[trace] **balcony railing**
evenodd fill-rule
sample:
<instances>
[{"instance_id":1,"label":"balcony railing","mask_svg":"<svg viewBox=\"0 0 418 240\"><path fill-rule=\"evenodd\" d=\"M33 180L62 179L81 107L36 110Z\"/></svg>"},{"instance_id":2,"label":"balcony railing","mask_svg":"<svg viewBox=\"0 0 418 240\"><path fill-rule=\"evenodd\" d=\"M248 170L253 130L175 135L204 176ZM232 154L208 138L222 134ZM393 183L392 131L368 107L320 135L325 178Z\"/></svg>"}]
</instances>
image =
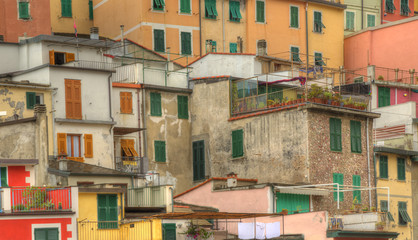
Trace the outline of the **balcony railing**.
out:
<instances>
[{"instance_id":1,"label":"balcony railing","mask_svg":"<svg viewBox=\"0 0 418 240\"><path fill-rule=\"evenodd\" d=\"M370 66L366 67L360 68L354 70L348 69L345 70L343 76L343 80L342 84L349 84L365 82L370 82L373 80L383 82L389 82L407 84L418 85L418 72L408 70L404 70L392 68L387 68L375 66Z\"/></svg>"},{"instance_id":2,"label":"balcony railing","mask_svg":"<svg viewBox=\"0 0 418 240\"><path fill-rule=\"evenodd\" d=\"M11 212L26 212L49 211L71 211L72 207L71 196L71 188L57 188L35 187L10 187L11 197Z\"/></svg>"},{"instance_id":3,"label":"balcony railing","mask_svg":"<svg viewBox=\"0 0 418 240\"><path fill-rule=\"evenodd\" d=\"M142 157L115 157L116 169L116 170L128 173L143 174L145 174L144 166L143 161L144 161Z\"/></svg>"},{"instance_id":4,"label":"balcony railing","mask_svg":"<svg viewBox=\"0 0 418 240\"><path fill-rule=\"evenodd\" d=\"M128 207L167 207L167 198L168 186L151 186L149 187L144 187L128 189L127 198L128 196Z\"/></svg>"},{"instance_id":5,"label":"balcony railing","mask_svg":"<svg viewBox=\"0 0 418 240\"><path fill-rule=\"evenodd\" d=\"M102 70L115 71L117 67L118 67L122 64L116 63L111 63L94 61L78 60L79 61L74 61L64 64L63 66L77 67L80 68L93 69Z\"/></svg>"}]
</instances>

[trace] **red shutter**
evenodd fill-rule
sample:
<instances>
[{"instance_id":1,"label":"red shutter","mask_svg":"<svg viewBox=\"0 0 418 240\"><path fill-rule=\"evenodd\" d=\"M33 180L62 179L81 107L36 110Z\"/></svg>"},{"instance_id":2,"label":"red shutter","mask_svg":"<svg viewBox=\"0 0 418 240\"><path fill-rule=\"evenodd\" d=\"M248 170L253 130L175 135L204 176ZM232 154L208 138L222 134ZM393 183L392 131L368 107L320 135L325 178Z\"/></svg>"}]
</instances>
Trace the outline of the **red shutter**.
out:
<instances>
[{"instance_id":1,"label":"red shutter","mask_svg":"<svg viewBox=\"0 0 418 240\"><path fill-rule=\"evenodd\" d=\"M85 153L85 157L88 158L92 158L93 156L93 139L92 134L85 134L84 137Z\"/></svg>"}]
</instances>

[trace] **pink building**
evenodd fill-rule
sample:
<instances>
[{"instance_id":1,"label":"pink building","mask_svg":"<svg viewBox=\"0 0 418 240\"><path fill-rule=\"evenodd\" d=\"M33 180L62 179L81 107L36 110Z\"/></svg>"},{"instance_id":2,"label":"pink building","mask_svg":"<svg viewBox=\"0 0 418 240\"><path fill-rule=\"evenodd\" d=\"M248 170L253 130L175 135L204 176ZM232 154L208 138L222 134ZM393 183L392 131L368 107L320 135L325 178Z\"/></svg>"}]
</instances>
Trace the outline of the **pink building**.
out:
<instances>
[{"instance_id":1,"label":"pink building","mask_svg":"<svg viewBox=\"0 0 418 240\"><path fill-rule=\"evenodd\" d=\"M414 16L414 0L382 0L382 23L386 23L401 20L410 17Z\"/></svg>"}]
</instances>

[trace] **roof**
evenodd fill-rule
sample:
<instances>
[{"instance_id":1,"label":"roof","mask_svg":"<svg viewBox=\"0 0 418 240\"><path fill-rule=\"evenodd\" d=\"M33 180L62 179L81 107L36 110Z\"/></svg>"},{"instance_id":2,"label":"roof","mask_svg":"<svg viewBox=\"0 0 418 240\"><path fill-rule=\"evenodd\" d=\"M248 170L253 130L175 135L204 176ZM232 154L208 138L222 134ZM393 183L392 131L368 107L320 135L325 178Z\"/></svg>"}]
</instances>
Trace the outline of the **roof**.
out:
<instances>
[{"instance_id":1,"label":"roof","mask_svg":"<svg viewBox=\"0 0 418 240\"><path fill-rule=\"evenodd\" d=\"M418 151L414 151L401 149L386 147L382 146L384 147L374 147L374 152L381 153L390 153L402 155L413 156L418 156Z\"/></svg>"},{"instance_id":2,"label":"roof","mask_svg":"<svg viewBox=\"0 0 418 240\"><path fill-rule=\"evenodd\" d=\"M217 212L175 212L173 213L169 213L154 215L148 217L146 218L167 219L235 219L254 218L258 217L275 216L280 216L280 214L262 213L239 213Z\"/></svg>"},{"instance_id":3,"label":"roof","mask_svg":"<svg viewBox=\"0 0 418 240\"><path fill-rule=\"evenodd\" d=\"M58 165L58 161L49 161L50 168L48 168L48 172L59 175L68 176L103 176L126 177L131 177L135 175L133 174L126 173L119 171L99 166L75 161L67 160L59 160L67 163L67 170L59 170Z\"/></svg>"},{"instance_id":4,"label":"roof","mask_svg":"<svg viewBox=\"0 0 418 240\"><path fill-rule=\"evenodd\" d=\"M111 47L116 43L112 40L96 40L88 38L80 38L64 36L54 35L38 35L38 36L30 38L23 40L21 40L19 44L22 45L32 43L36 43L45 41L59 43L74 45L85 46L101 48L109 48Z\"/></svg>"},{"instance_id":5,"label":"roof","mask_svg":"<svg viewBox=\"0 0 418 240\"><path fill-rule=\"evenodd\" d=\"M210 178L203 182L181 193L173 197L174 198L176 198L194 190L200 187L213 180L225 180L225 181L229 178L223 177L212 177L214 178ZM258 180L256 179L249 179L237 178L238 181L247 182L258 182Z\"/></svg>"},{"instance_id":6,"label":"roof","mask_svg":"<svg viewBox=\"0 0 418 240\"><path fill-rule=\"evenodd\" d=\"M209 53L208 53L198 58L187 65L188 66L189 66L202 59L209 55L226 55L243 56L256 56L256 54L250 53L229 53L215 52L211 52Z\"/></svg>"}]
</instances>

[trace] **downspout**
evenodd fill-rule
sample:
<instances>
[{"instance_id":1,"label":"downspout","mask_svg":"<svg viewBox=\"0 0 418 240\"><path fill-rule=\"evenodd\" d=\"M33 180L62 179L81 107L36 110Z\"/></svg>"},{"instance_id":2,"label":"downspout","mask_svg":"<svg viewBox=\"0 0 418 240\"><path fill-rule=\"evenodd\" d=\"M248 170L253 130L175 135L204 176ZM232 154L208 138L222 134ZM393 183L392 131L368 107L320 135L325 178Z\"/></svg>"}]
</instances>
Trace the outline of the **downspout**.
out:
<instances>
[{"instance_id":1,"label":"downspout","mask_svg":"<svg viewBox=\"0 0 418 240\"><path fill-rule=\"evenodd\" d=\"M109 116L112 122L114 122L114 119L112 115L112 82L111 78L113 73L111 73L108 78L108 84L109 102ZM109 130L111 137L113 144L114 142L113 129L114 125L112 124ZM114 167L116 167L115 159L113 155L115 154L113 153L115 152L111 151L111 158L114 159Z\"/></svg>"},{"instance_id":2,"label":"downspout","mask_svg":"<svg viewBox=\"0 0 418 240\"><path fill-rule=\"evenodd\" d=\"M147 155L147 149L148 151L147 144L147 138L146 134L147 128L146 130L147 125L146 120L146 109L145 98L146 100L145 94L145 90L144 85L145 81L144 79L145 75L144 71L145 71L143 68L143 75L142 80L143 78L142 95L142 108L143 126L144 130L142 131L143 137L144 146L143 157L143 162L148 161ZM148 170L148 162L146 164L147 167L144 167L144 172L147 172ZM144 66L143 67L144 69Z\"/></svg>"},{"instance_id":3,"label":"downspout","mask_svg":"<svg viewBox=\"0 0 418 240\"><path fill-rule=\"evenodd\" d=\"M361 29L365 28L363 27L364 25L364 15L363 17L364 13L364 0L361 0Z\"/></svg>"},{"instance_id":4,"label":"downspout","mask_svg":"<svg viewBox=\"0 0 418 240\"><path fill-rule=\"evenodd\" d=\"M225 54L225 29L224 14L224 0L222 0L222 30L223 46L223 51Z\"/></svg>"},{"instance_id":5,"label":"downspout","mask_svg":"<svg viewBox=\"0 0 418 240\"><path fill-rule=\"evenodd\" d=\"M201 18L202 20L201 11L201 1L202 1L204 0L199 0L199 34L200 50L200 56L202 56L202 23Z\"/></svg>"},{"instance_id":6,"label":"downspout","mask_svg":"<svg viewBox=\"0 0 418 240\"><path fill-rule=\"evenodd\" d=\"M137 106L138 122L138 128L142 127L141 126L141 121L140 108L141 110L140 103L140 99L139 90L138 88L136 92L137 96ZM138 134L139 142L138 140L139 156L143 155L142 154L142 150L140 142L141 142L141 131L139 131ZM143 168L143 165L141 161L141 166L139 167ZM145 172L143 170L145 169L141 169L141 173Z\"/></svg>"},{"instance_id":7,"label":"downspout","mask_svg":"<svg viewBox=\"0 0 418 240\"><path fill-rule=\"evenodd\" d=\"M308 2L306 2L305 9L305 21L306 37L306 62L308 68L309 65L309 44L308 39L309 41L308 28ZM307 73L308 75L308 72Z\"/></svg>"},{"instance_id":8,"label":"downspout","mask_svg":"<svg viewBox=\"0 0 418 240\"><path fill-rule=\"evenodd\" d=\"M52 138L53 144L53 156L57 156L56 147L56 139L55 122L55 111L56 111L54 107L54 96L57 92L58 89L57 88L53 90L51 96L51 102L52 107L51 111L52 115L52 134L53 140Z\"/></svg>"},{"instance_id":9,"label":"downspout","mask_svg":"<svg viewBox=\"0 0 418 240\"><path fill-rule=\"evenodd\" d=\"M377 178L376 173L377 175L376 170L376 156L374 151L373 152L374 171L374 181L376 189L375 190L375 202L376 210L378 205L377 192Z\"/></svg>"},{"instance_id":10,"label":"downspout","mask_svg":"<svg viewBox=\"0 0 418 240\"><path fill-rule=\"evenodd\" d=\"M371 194L371 182L370 165L370 157L369 134L369 118L366 118L366 135L367 151L367 155L368 173L368 183L369 191L368 189L369 195L369 208L370 210L372 205Z\"/></svg>"}]
</instances>

